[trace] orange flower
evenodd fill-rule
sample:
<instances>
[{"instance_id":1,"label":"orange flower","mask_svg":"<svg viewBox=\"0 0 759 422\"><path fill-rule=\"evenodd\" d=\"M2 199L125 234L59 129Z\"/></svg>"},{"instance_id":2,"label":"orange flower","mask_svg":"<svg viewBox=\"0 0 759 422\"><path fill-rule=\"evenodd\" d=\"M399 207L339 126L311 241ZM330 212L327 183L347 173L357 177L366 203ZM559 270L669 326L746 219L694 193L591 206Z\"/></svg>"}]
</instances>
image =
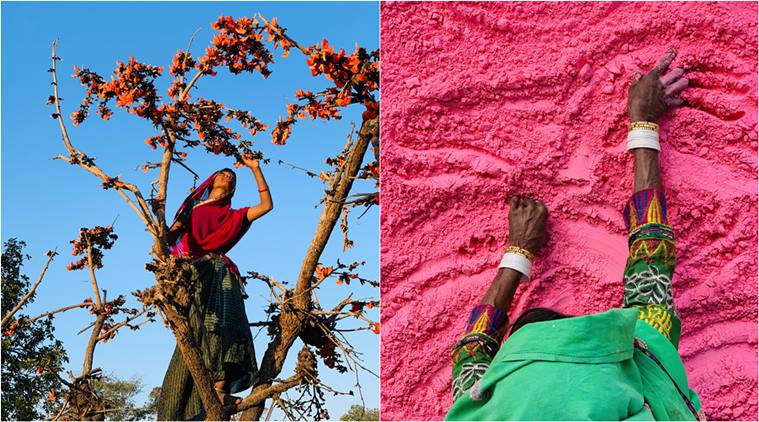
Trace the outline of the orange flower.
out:
<instances>
[{"instance_id":1,"label":"orange flower","mask_svg":"<svg viewBox=\"0 0 759 422\"><path fill-rule=\"evenodd\" d=\"M315 271L317 278L318 282L322 280L328 276L333 272L333 268L332 266L326 267L321 266L323 265L317 265Z\"/></svg>"},{"instance_id":2,"label":"orange flower","mask_svg":"<svg viewBox=\"0 0 759 422\"><path fill-rule=\"evenodd\" d=\"M380 334L380 323L378 322L374 322L376 323L372 323L370 327L375 334Z\"/></svg>"}]
</instances>

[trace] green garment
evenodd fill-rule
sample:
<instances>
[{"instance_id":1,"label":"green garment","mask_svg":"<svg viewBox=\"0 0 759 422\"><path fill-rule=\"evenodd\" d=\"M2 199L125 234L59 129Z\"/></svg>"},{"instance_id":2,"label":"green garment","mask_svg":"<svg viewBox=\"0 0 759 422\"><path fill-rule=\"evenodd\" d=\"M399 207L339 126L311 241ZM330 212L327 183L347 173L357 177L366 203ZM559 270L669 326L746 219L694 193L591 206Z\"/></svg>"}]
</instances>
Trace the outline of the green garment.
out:
<instances>
[{"instance_id":1,"label":"green garment","mask_svg":"<svg viewBox=\"0 0 759 422\"><path fill-rule=\"evenodd\" d=\"M225 261L220 258L194 260L192 282L196 287L190 308L189 320L195 338L199 343L205 367L210 369L214 381L227 380L231 393L243 391L251 386L257 371L257 367L251 334L239 285ZM172 357L163 382L157 406L157 420L204 420L205 411L188 369L177 346Z\"/></svg>"},{"instance_id":2,"label":"green garment","mask_svg":"<svg viewBox=\"0 0 759 422\"><path fill-rule=\"evenodd\" d=\"M673 343L643 320L639 320L639 309L635 308L612 309L598 314L527 324L511 336L502 346L482 378L471 389L456 400L445 420L697 420L665 371L639 348L634 347L634 339L638 339L641 346L655 356L691 402L695 410L700 412L701 406L697 394L688 387L684 366Z\"/></svg>"}]
</instances>

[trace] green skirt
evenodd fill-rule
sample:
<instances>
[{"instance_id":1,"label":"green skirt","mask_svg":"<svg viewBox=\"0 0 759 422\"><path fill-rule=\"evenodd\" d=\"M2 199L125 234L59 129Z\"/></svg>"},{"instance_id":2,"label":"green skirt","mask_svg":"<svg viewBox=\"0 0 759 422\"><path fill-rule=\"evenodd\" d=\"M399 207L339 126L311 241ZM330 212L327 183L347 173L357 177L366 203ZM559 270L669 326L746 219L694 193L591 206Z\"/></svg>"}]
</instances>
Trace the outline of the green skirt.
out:
<instances>
[{"instance_id":1,"label":"green skirt","mask_svg":"<svg viewBox=\"0 0 759 422\"><path fill-rule=\"evenodd\" d=\"M257 367L252 338L239 284L222 258L195 260L192 281L196 287L191 306L189 318L195 339L199 344L205 366L210 370L214 381L227 380L227 386L232 394L250 388L257 372ZM162 385L157 407L157 420L201 420L205 418L205 411L189 371L184 362L178 347L176 347L170 362Z\"/></svg>"}]
</instances>

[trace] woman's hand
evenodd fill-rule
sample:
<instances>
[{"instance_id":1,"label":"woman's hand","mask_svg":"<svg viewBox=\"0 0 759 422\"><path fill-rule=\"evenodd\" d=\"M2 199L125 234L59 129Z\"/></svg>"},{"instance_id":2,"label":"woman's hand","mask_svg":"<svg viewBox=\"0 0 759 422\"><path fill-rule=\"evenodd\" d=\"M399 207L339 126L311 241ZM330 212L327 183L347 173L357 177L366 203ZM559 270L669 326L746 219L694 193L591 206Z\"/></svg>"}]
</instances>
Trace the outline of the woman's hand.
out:
<instances>
[{"instance_id":1,"label":"woman's hand","mask_svg":"<svg viewBox=\"0 0 759 422\"><path fill-rule=\"evenodd\" d=\"M674 108L683 104L683 100L677 96L682 90L688 86L688 80L683 77L685 71L681 68L677 68L665 74L670 64L677 54L676 50L670 49L651 71L644 76L638 71L633 76L633 82L628 91L628 115L630 121L643 121L654 122L670 108Z\"/></svg>"},{"instance_id":2,"label":"woman's hand","mask_svg":"<svg viewBox=\"0 0 759 422\"><path fill-rule=\"evenodd\" d=\"M547 242L547 234L545 230L545 224L547 217L547 209L542 201L532 199L522 196L515 195L510 199L509 222L509 242L511 246L517 246L537 255L538 250Z\"/></svg>"},{"instance_id":3,"label":"woman's hand","mask_svg":"<svg viewBox=\"0 0 759 422\"><path fill-rule=\"evenodd\" d=\"M241 159L244 165L253 170L260 168L259 159L255 158L253 154L246 153L241 155Z\"/></svg>"}]
</instances>

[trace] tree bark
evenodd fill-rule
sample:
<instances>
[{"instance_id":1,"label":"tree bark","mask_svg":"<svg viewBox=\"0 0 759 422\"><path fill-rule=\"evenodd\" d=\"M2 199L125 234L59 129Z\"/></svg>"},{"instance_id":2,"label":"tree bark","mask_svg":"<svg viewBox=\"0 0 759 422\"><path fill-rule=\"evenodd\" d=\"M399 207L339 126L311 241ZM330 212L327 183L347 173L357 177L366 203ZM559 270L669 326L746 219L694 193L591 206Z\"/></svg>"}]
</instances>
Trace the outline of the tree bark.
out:
<instances>
[{"instance_id":1,"label":"tree bark","mask_svg":"<svg viewBox=\"0 0 759 422\"><path fill-rule=\"evenodd\" d=\"M92 365L94 358L94 354L95 348L99 339L100 332L105 321L106 317L105 315L99 315L96 320L95 324L91 332L91 335L86 348L85 353L85 359L84 359L82 376L86 376L90 373L92 369Z\"/></svg>"},{"instance_id":2,"label":"tree bark","mask_svg":"<svg viewBox=\"0 0 759 422\"><path fill-rule=\"evenodd\" d=\"M206 420L212 420L217 421L228 420L228 416L224 411L220 402L215 392L210 374L204 363L198 346L193 335L187 319L181 316L173 315L167 313L170 323L170 327L176 339L177 344L185 364L189 371L200 396L204 408L206 412Z\"/></svg>"}]
</instances>

